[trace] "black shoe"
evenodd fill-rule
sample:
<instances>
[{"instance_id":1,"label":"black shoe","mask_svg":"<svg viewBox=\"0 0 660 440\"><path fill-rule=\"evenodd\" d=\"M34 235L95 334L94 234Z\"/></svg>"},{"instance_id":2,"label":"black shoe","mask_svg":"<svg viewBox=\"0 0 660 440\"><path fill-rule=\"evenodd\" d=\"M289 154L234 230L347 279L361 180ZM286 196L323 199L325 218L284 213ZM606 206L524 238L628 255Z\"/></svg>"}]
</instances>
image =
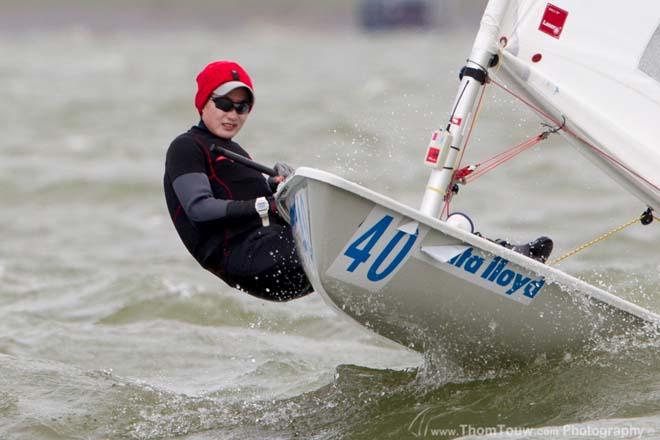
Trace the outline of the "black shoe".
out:
<instances>
[{"instance_id":1,"label":"black shoe","mask_svg":"<svg viewBox=\"0 0 660 440\"><path fill-rule=\"evenodd\" d=\"M553 241L548 237L542 236L533 241L526 244L515 245L503 240L496 240L495 242L507 248L541 262L544 263L546 262L553 249Z\"/></svg>"}]
</instances>

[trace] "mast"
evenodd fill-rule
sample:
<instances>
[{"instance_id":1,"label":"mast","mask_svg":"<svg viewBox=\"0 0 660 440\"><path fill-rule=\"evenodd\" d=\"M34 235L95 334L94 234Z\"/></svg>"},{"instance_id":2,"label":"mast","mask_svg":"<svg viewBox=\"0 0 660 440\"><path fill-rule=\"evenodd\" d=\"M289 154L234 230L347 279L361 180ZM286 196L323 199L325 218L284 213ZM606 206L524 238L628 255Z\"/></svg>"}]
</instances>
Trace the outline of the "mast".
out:
<instances>
[{"instance_id":1,"label":"mast","mask_svg":"<svg viewBox=\"0 0 660 440\"><path fill-rule=\"evenodd\" d=\"M509 0L490 0L481 19L480 27L467 62L461 73L461 79L457 94L452 106L450 115L446 130L441 133L434 133L431 144L426 155L425 163L433 168L431 172L420 208L421 212L431 217L436 218L440 215L445 199L451 191L450 187L457 163L464 147L465 135L474 114L477 99L486 83L488 69L492 61L498 52L497 41L500 35L500 25L508 6Z\"/></svg>"}]
</instances>

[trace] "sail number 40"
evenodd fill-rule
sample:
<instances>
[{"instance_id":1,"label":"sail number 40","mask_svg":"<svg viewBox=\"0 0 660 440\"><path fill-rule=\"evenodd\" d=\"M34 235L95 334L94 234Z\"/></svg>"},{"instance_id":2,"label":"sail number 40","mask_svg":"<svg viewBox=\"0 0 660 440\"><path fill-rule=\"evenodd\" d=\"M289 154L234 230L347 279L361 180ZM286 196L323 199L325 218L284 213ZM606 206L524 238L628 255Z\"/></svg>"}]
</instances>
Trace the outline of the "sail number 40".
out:
<instances>
[{"instance_id":1,"label":"sail number 40","mask_svg":"<svg viewBox=\"0 0 660 440\"><path fill-rule=\"evenodd\" d=\"M377 257L371 262L366 276L369 281L376 282L383 280L395 271L409 253L418 237L417 233L413 235L397 230L386 245L377 253ZM345 256L353 260L347 268L347 271L352 273L362 264L372 260L372 252L391 224L394 219L391 215L385 215L374 225L348 245L344 253ZM383 265L404 238L407 237L405 243L387 265Z\"/></svg>"}]
</instances>

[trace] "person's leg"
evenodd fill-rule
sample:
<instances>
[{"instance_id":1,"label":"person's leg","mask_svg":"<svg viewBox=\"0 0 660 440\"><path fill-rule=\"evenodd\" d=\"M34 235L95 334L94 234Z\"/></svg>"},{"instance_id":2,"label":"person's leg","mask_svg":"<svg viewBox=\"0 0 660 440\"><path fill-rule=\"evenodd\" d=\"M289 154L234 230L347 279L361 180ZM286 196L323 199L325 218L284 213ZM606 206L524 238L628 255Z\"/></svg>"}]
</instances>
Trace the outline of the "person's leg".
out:
<instances>
[{"instance_id":1,"label":"person's leg","mask_svg":"<svg viewBox=\"0 0 660 440\"><path fill-rule=\"evenodd\" d=\"M553 249L553 242L549 237L542 236L528 243L520 244L513 244L501 239L496 240L494 242L545 264Z\"/></svg>"},{"instance_id":2,"label":"person's leg","mask_svg":"<svg viewBox=\"0 0 660 440\"><path fill-rule=\"evenodd\" d=\"M215 273L230 285L259 298L276 301L283 301L298 298L312 292L311 286L303 270L297 255L293 238L289 226L272 225L271 226L257 229L251 233L231 249L224 261L222 273Z\"/></svg>"},{"instance_id":3,"label":"person's leg","mask_svg":"<svg viewBox=\"0 0 660 440\"><path fill-rule=\"evenodd\" d=\"M479 232L475 232L474 223L470 217L464 213L460 212L454 212L448 216L447 223L453 226L481 237L536 260L545 263L553 249L553 241L548 237L542 236L528 243L518 244L511 243L506 240L500 239L490 239Z\"/></svg>"},{"instance_id":4,"label":"person's leg","mask_svg":"<svg viewBox=\"0 0 660 440\"><path fill-rule=\"evenodd\" d=\"M264 299L279 301L286 301L304 296L312 292L311 286L304 272L296 251L294 239L288 226L274 225L270 227L260 229L261 235L254 248L252 256L250 272L256 279L256 291L251 293Z\"/></svg>"}]
</instances>

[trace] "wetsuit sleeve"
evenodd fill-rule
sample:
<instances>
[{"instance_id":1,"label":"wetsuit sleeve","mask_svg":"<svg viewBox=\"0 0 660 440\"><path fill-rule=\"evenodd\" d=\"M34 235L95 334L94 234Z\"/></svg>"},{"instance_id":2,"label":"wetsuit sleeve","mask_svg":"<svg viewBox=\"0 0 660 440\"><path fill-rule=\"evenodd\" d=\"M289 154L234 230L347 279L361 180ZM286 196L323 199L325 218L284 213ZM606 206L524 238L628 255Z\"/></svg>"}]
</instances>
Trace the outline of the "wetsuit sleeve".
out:
<instances>
[{"instance_id":1,"label":"wetsuit sleeve","mask_svg":"<svg viewBox=\"0 0 660 440\"><path fill-rule=\"evenodd\" d=\"M187 173L181 175L174 180L173 185L174 190L185 212L189 219L195 222L203 222L221 219L227 217L227 207L231 201L220 199L216 199L213 195L207 174L201 173Z\"/></svg>"},{"instance_id":2,"label":"wetsuit sleeve","mask_svg":"<svg viewBox=\"0 0 660 440\"><path fill-rule=\"evenodd\" d=\"M220 199L214 197L206 171L204 154L193 144L179 138L173 142L168 151L166 165L166 171L171 180L174 191L184 211L190 220L194 222L206 222L228 218L259 217L254 207L254 201L235 201Z\"/></svg>"}]
</instances>

